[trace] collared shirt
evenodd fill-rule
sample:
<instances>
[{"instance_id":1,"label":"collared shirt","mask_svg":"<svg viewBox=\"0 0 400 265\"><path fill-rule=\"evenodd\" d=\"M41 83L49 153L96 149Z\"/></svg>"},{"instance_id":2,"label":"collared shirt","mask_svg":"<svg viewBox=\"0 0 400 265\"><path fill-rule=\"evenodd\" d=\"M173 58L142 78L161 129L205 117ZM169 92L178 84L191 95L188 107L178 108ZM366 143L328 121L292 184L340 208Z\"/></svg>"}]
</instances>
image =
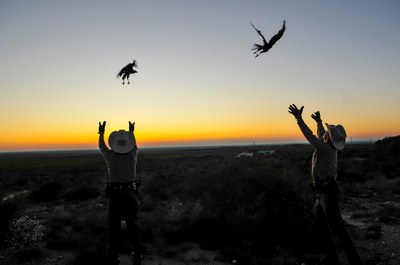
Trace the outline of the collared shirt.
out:
<instances>
[{"instance_id":1,"label":"collared shirt","mask_svg":"<svg viewBox=\"0 0 400 265\"><path fill-rule=\"evenodd\" d=\"M99 143L98 143L101 153L105 159L108 169L108 177L110 183L134 183L136 179L136 165L137 161L138 149L135 140L135 145L133 150L127 153L120 154L113 151L107 147L104 141L104 134L100 134L99 139Z\"/></svg>"},{"instance_id":2,"label":"collared shirt","mask_svg":"<svg viewBox=\"0 0 400 265\"><path fill-rule=\"evenodd\" d=\"M321 121L317 123L317 133L318 137L314 135L307 125L305 123L301 117L297 122L303 134L308 141L314 148L314 152L312 158L312 169L311 173L312 177L312 181L314 182L318 179L325 182L328 178L332 178L336 181L337 175L337 151L332 145L328 143L324 143L323 138L325 131Z\"/></svg>"}]
</instances>

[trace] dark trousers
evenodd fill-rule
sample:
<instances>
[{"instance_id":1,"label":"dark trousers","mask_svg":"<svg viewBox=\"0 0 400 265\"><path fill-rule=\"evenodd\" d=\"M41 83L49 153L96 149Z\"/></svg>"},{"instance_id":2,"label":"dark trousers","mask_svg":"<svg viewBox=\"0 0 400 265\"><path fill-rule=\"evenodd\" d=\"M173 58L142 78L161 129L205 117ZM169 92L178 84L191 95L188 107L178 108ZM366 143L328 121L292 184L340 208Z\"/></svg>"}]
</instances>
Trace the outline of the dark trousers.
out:
<instances>
[{"instance_id":1,"label":"dark trousers","mask_svg":"<svg viewBox=\"0 0 400 265\"><path fill-rule=\"evenodd\" d=\"M140 257L141 244L137 213L138 215L138 200L136 192L132 190L119 190L110 194L108 201L108 258L111 263L118 261L119 255L120 244L121 222L122 216L124 216L127 226L129 237L133 245L133 249L136 257Z\"/></svg>"},{"instance_id":2,"label":"dark trousers","mask_svg":"<svg viewBox=\"0 0 400 265\"><path fill-rule=\"evenodd\" d=\"M316 200L314 208L314 213L317 220L317 224L321 233L322 240L325 244L328 254L327 259L333 264L339 264L339 261L333 239L335 235L339 240L344 251L349 261L349 265L359 265L363 264L354 244L350 234L341 215L340 204L340 194L336 191L331 193L316 193Z\"/></svg>"}]
</instances>

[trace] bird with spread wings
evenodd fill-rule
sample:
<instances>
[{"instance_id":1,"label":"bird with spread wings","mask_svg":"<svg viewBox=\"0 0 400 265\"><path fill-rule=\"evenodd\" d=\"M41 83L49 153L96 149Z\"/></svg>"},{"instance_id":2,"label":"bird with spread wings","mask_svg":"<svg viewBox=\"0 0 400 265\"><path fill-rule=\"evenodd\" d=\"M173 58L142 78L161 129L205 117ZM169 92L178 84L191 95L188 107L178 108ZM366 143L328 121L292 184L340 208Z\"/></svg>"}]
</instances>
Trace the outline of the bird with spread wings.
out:
<instances>
[{"instance_id":1,"label":"bird with spread wings","mask_svg":"<svg viewBox=\"0 0 400 265\"><path fill-rule=\"evenodd\" d=\"M129 77L132 73L133 74L138 72L132 68L135 67L137 67L137 63L134 59L132 63L130 63L121 69L119 73L117 74L117 78L122 76L123 83L121 84L125 84L125 79L127 79L128 83L129 84L130 84Z\"/></svg>"},{"instance_id":2,"label":"bird with spread wings","mask_svg":"<svg viewBox=\"0 0 400 265\"><path fill-rule=\"evenodd\" d=\"M258 44L254 44L254 45L252 49L254 51L255 57L257 57L262 53L264 53L271 49L274 44L282 37L284 32L285 32L286 28L285 23L285 19L283 22L283 25L281 29L278 33L271 38L269 42L267 42L265 38L262 34L260 30L258 30L250 21L250 23L256 31L262 38L263 39L263 43L262 45Z\"/></svg>"}]
</instances>

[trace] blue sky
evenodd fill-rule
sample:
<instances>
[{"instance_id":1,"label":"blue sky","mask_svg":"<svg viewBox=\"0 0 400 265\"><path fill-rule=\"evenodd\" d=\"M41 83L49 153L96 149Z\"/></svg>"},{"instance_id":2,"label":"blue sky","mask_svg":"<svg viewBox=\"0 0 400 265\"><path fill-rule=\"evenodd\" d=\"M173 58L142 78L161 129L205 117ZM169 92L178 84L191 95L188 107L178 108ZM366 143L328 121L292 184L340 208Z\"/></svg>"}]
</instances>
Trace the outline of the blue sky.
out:
<instances>
[{"instance_id":1,"label":"blue sky","mask_svg":"<svg viewBox=\"0 0 400 265\"><path fill-rule=\"evenodd\" d=\"M286 108L292 103L304 106L308 124L312 125L309 115L319 109L325 122L344 124L350 136L357 138L376 138L399 134L400 34L400 2L394 0L382 1L133 1L40 1L1 1L0 6L0 86L1 94L0 105L3 142L0 149L25 148L38 148L48 142L54 149L67 143L72 147L91 146L96 140L97 121L107 120L109 132L126 126L128 120L136 120L139 142L150 145L177 144L180 139L185 143L230 142L245 142L302 139L301 134ZM280 29L285 18L288 27L281 40L267 53L255 58L250 51L254 43L261 43L261 39L250 25L251 20L268 39ZM133 59L138 61L138 73L131 77L131 84L123 86L116 77L117 71ZM27 127L31 132L31 138L23 134Z\"/></svg>"}]
</instances>

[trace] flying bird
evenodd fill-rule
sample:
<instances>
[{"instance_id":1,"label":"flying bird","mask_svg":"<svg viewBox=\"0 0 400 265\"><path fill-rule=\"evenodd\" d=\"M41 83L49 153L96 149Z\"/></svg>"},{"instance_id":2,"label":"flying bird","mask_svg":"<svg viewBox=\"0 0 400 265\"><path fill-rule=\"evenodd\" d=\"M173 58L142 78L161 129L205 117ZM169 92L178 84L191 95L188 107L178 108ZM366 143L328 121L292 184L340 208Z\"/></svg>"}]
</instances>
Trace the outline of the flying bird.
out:
<instances>
[{"instance_id":1,"label":"flying bird","mask_svg":"<svg viewBox=\"0 0 400 265\"><path fill-rule=\"evenodd\" d=\"M271 49L274 44L282 37L284 32L285 32L286 27L285 24L285 19L283 22L283 25L281 29L278 33L271 38L269 42L267 42L265 38L262 34L260 30L258 30L250 21L250 23L259 35L262 37L263 41L263 45L258 44L254 44L252 51L254 51L255 57L257 57L262 53L264 53Z\"/></svg>"},{"instance_id":2,"label":"flying bird","mask_svg":"<svg viewBox=\"0 0 400 265\"><path fill-rule=\"evenodd\" d=\"M137 67L137 63L134 59L132 63L130 63L121 69L119 73L117 74L117 78L122 76L123 83L121 84L125 84L125 79L127 79L128 83L129 84L130 84L129 77L132 73L133 74L138 72L132 68L135 67Z\"/></svg>"}]
</instances>

